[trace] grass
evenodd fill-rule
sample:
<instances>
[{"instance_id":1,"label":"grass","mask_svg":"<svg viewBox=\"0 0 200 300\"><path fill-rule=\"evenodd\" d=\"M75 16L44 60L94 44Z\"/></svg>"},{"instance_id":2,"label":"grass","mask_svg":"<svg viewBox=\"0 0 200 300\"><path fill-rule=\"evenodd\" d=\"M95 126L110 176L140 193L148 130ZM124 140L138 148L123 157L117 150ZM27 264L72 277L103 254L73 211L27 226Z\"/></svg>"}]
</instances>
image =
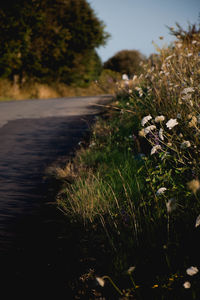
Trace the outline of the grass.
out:
<instances>
[{"instance_id":1,"label":"grass","mask_svg":"<svg viewBox=\"0 0 200 300\"><path fill-rule=\"evenodd\" d=\"M199 221L200 205L199 154L200 114L200 90L199 85L200 75L199 71L200 63L200 31L190 27L186 33L180 27L176 42L166 49L158 49L159 54L144 65L144 72L139 78L135 77L131 80L123 80L116 83L118 91L116 100L103 118L98 120L94 126L89 144L81 146L74 160L60 172L63 182L63 188L56 199L60 208L73 222L78 222L93 230L93 236L97 236L103 246L105 259L91 275L94 280L97 276L100 287L99 293L107 299L117 299L117 294L123 299L198 299L200 295L199 273L200 263L198 239L200 234ZM98 260L99 251L94 242L93 249L93 255Z\"/></svg>"},{"instance_id":2,"label":"grass","mask_svg":"<svg viewBox=\"0 0 200 300\"><path fill-rule=\"evenodd\" d=\"M6 79L0 79L0 101L18 100L29 99L41 99L54 98L65 97L88 96L93 96L105 94L114 94L116 89L115 83L118 77L119 79L119 74L108 70L103 70L97 81L93 81L87 87L70 86L61 83L43 84L35 82L29 81L26 82L22 85L15 83L15 84L10 81Z\"/></svg>"}]
</instances>

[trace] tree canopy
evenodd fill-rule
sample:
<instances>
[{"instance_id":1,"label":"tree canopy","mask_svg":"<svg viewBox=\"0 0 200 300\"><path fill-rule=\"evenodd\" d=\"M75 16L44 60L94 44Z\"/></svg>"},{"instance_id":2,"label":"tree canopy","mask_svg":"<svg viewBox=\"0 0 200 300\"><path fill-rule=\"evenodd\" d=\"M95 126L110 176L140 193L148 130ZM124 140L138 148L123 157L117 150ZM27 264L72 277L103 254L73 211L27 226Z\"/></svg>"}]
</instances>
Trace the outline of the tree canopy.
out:
<instances>
[{"instance_id":1,"label":"tree canopy","mask_svg":"<svg viewBox=\"0 0 200 300\"><path fill-rule=\"evenodd\" d=\"M35 79L41 82L58 81L60 82L82 84L86 83L95 77L99 72L101 68L101 61L97 54L95 49L101 45L104 45L109 35L104 30L104 25L96 16L94 12L86 0L7 0L0 4L0 76L12 79L17 75L20 81L27 79Z\"/></svg>"},{"instance_id":2,"label":"tree canopy","mask_svg":"<svg viewBox=\"0 0 200 300\"><path fill-rule=\"evenodd\" d=\"M139 51L135 50L123 50L118 52L104 63L104 67L105 69L109 69L113 71L118 72L122 74L124 73L128 75L129 76L133 76L134 74L138 74L142 71L141 70L140 62L144 60L145 58Z\"/></svg>"}]
</instances>

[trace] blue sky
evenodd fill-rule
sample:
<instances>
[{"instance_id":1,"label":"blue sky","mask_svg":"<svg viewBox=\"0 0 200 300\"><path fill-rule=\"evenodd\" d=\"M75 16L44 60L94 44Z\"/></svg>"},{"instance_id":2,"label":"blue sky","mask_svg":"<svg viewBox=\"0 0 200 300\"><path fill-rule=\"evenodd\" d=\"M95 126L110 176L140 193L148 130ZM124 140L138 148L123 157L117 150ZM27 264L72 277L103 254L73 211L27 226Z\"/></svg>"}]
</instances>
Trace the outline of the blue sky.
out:
<instances>
[{"instance_id":1,"label":"blue sky","mask_svg":"<svg viewBox=\"0 0 200 300\"><path fill-rule=\"evenodd\" d=\"M126 49L133 49L141 51L144 55L148 56L152 53L156 52L155 48L152 43L153 41L160 46L168 45L173 40L173 36L169 34L169 30L165 26L175 27L175 23L177 22L186 29L188 22L193 23L200 23L199 15L200 13L200 0L88 0L91 6L94 10L99 19L103 21L106 26L106 31L110 33L111 37L105 47L99 47L98 52L103 62L105 61L119 51ZM164 36L164 41L159 39L160 36Z\"/></svg>"}]
</instances>

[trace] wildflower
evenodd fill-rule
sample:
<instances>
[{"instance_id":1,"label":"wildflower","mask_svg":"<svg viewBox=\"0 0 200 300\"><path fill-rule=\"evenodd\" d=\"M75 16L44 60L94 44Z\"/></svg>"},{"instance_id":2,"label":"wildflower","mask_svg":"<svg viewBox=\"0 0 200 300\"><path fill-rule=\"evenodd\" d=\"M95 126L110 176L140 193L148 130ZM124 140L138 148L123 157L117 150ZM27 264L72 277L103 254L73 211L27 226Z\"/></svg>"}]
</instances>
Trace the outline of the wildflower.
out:
<instances>
[{"instance_id":1,"label":"wildflower","mask_svg":"<svg viewBox=\"0 0 200 300\"><path fill-rule=\"evenodd\" d=\"M137 75L134 75L132 80L135 81L137 79Z\"/></svg>"},{"instance_id":2,"label":"wildflower","mask_svg":"<svg viewBox=\"0 0 200 300\"><path fill-rule=\"evenodd\" d=\"M165 116L161 115L159 117L158 115L155 119L156 124L157 123L161 122L165 120Z\"/></svg>"},{"instance_id":3,"label":"wildflower","mask_svg":"<svg viewBox=\"0 0 200 300\"><path fill-rule=\"evenodd\" d=\"M159 137L163 142L164 138L163 133L163 129L161 128L160 127L159 133Z\"/></svg>"},{"instance_id":4,"label":"wildflower","mask_svg":"<svg viewBox=\"0 0 200 300\"><path fill-rule=\"evenodd\" d=\"M96 144L97 143L93 142L88 146L91 148L95 146Z\"/></svg>"},{"instance_id":5,"label":"wildflower","mask_svg":"<svg viewBox=\"0 0 200 300\"><path fill-rule=\"evenodd\" d=\"M190 100L192 95L189 93L187 95L186 93L183 97L182 95L182 100L187 101L189 101Z\"/></svg>"},{"instance_id":6,"label":"wildflower","mask_svg":"<svg viewBox=\"0 0 200 300\"><path fill-rule=\"evenodd\" d=\"M159 195L164 193L167 189L168 188L162 187L158 189L156 193L156 195Z\"/></svg>"},{"instance_id":7,"label":"wildflower","mask_svg":"<svg viewBox=\"0 0 200 300\"><path fill-rule=\"evenodd\" d=\"M191 287L191 283L188 281L186 281L183 285L185 289L189 289Z\"/></svg>"},{"instance_id":8,"label":"wildflower","mask_svg":"<svg viewBox=\"0 0 200 300\"><path fill-rule=\"evenodd\" d=\"M151 155L155 154L157 151L157 150L161 150L162 149L160 145L156 145L152 147L151 151Z\"/></svg>"},{"instance_id":9,"label":"wildflower","mask_svg":"<svg viewBox=\"0 0 200 300\"><path fill-rule=\"evenodd\" d=\"M196 220L195 227L198 227L200 224L200 215L199 215Z\"/></svg>"},{"instance_id":10,"label":"wildflower","mask_svg":"<svg viewBox=\"0 0 200 300\"><path fill-rule=\"evenodd\" d=\"M185 88L182 92L184 94L191 93L195 91L193 87L187 87L189 88Z\"/></svg>"},{"instance_id":11,"label":"wildflower","mask_svg":"<svg viewBox=\"0 0 200 300\"><path fill-rule=\"evenodd\" d=\"M149 126L148 126L145 128L144 129L145 134L147 134L151 131L155 130L156 128L156 126L155 125L151 125Z\"/></svg>"},{"instance_id":12,"label":"wildflower","mask_svg":"<svg viewBox=\"0 0 200 300\"><path fill-rule=\"evenodd\" d=\"M143 92L142 88L138 87L135 87L135 90L139 92L139 96L142 97L143 96Z\"/></svg>"},{"instance_id":13,"label":"wildflower","mask_svg":"<svg viewBox=\"0 0 200 300\"><path fill-rule=\"evenodd\" d=\"M143 129L141 130L140 130L138 134L140 135L138 136L145 137L146 135L145 130Z\"/></svg>"},{"instance_id":14,"label":"wildflower","mask_svg":"<svg viewBox=\"0 0 200 300\"><path fill-rule=\"evenodd\" d=\"M178 125L177 119L170 119L166 124L166 125L169 129L170 131L174 126Z\"/></svg>"},{"instance_id":15,"label":"wildflower","mask_svg":"<svg viewBox=\"0 0 200 300\"><path fill-rule=\"evenodd\" d=\"M136 267L134 266L133 266L129 267L129 269L127 271L127 272L129 275L134 271Z\"/></svg>"},{"instance_id":16,"label":"wildflower","mask_svg":"<svg viewBox=\"0 0 200 300\"><path fill-rule=\"evenodd\" d=\"M101 277L96 277L96 279L98 283L101 287L104 287L105 283L105 280Z\"/></svg>"},{"instance_id":17,"label":"wildflower","mask_svg":"<svg viewBox=\"0 0 200 300\"><path fill-rule=\"evenodd\" d=\"M189 53L188 52L187 57L191 57L193 54L194 53Z\"/></svg>"},{"instance_id":18,"label":"wildflower","mask_svg":"<svg viewBox=\"0 0 200 300\"><path fill-rule=\"evenodd\" d=\"M143 118L141 122L141 125L144 126L148 121L152 119L151 115L150 115L143 117Z\"/></svg>"},{"instance_id":19,"label":"wildflower","mask_svg":"<svg viewBox=\"0 0 200 300\"><path fill-rule=\"evenodd\" d=\"M187 183L188 188L189 188L195 195L198 189L199 191L200 187L200 183L198 179L193 179L193 180Z\"/></svg>"},{"instance_id":20,"label":"wildflower","mask_svg":"<svg viewBox=\"0 0 200 300\"><path fill-rule=\"evenodd\" d=\"M194 40L193 39L192 44L196 44L197 42L198 41Z\"/></svg>"},{"instance_id":21,"label":"wildflower","mask_svg":"<svg viewBox=\"0 0 200 300\"><path fill-rule=\"evenodd\" d=\"M177 43L177 47L180 48L182 47L182 43Z\"/></svg>"},{"instance_id":22,"label":"wildflower","mask_svg":"<svg viewBox=\"0 0 200 300\"><path fill-rule=\"evenodd\" d=\"M154 288L158 288L158 284L155 284L151 287Z\"/></svg>"},{"instance_id":23,"label":"wildflower","mask_svg":"<svg viewBox=\"0 0 200 300\"><path fill-rule=\"evenodd\" d=\"M123 74L122 76L122 80L129 80L129 78L127 74Z\"/></svg>"},{"instance_id":24,"label":"wildflower","mask_svg":"<svg viewBox=\"0 0 200 300\"><path fill-rule=\"evenodd\" d=\"M192 276L198 273L198 271L199 271L197 267L192 266L186 270L186 273L191 276Z\"/></svg>"},{"instance_id":25,"label":"wildflower","mask_svg":"<svg viewBox=\"0 0 200 300\"><path fill-rule=\"evenodd\" d=\"M170 199L169 200L166 204L167 212L170 213L174 211L177 207L177 203L176 199L172 198Z\"/></svg>"},{"instance_id":26,"label":"wildflower","mask_svg":"<svg viewBox=\"0 0 200 300\"><path fill-rule=\"evenodd\" d=\"M179 119L181 119L181 114L179 112L177 115L178 120Z\"/></svg>"},{"instance_id":27,"label":"wildflower","mask_svg":"<svg viewBox=\"0 0 200 300\"><path fill-rule=\"evenodd\" d=\"M181 144L180 148L183 149L185 149L191 146L191 145L190 141L183 141Z\"/></svg>"}]
</instances>

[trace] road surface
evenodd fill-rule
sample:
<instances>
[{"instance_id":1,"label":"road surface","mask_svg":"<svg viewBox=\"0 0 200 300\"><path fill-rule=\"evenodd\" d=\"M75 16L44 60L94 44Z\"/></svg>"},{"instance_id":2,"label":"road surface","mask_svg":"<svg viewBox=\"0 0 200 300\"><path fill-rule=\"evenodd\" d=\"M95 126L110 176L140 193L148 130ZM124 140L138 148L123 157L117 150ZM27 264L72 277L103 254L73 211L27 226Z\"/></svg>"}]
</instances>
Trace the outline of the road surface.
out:
<instances>
[{"instance_id":1,"label":"road surface","mask_svg":"<svg viewBox=\"0 0 200 300\"><path fill-rule=\"evenodd\" d=\"M55 207L51 208L45 203L53 201L55 196L55 189L45 178L45 171L48 166L57 161L64 161L73 155L78 143L89 130L94 118L99 112L99 108L94 104L101 103L106 103L111 100L111 96L104 96L95 97L65 98L56 99L0 102L0 237L1 267L2 288L6 289L7 293L15 291L16 297L26 293L28 300L33 292L38 300L41 296L60 295L56 299L71 299L69 294L67 298L69 277L75 264L77 248L69 229L69 253L62 253L62 247L59 241L61 235L60 228L71 225L57 212ZM72 256L73 252L74 257L68 258L62 265L61 260L65 260L68 254ZM62 298L63 291L67 292ZM66 278L61 277L66 273Z\"/></svg>"}]
</instances>

